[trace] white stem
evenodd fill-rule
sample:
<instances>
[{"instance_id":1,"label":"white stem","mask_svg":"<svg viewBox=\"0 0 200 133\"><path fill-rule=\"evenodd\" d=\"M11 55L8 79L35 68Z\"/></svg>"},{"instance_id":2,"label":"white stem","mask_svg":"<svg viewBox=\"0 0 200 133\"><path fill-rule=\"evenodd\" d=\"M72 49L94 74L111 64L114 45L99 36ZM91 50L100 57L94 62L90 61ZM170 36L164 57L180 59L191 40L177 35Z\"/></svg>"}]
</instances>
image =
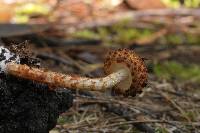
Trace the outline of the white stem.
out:
<instances>
[{"instance_id":1,"label":"white stem","mask_svg":"<svg viewBox=\"0 0 200 133\"><path fill-rule=\"evenodd\" d=\"M43 83L49 84L50 86L54 86L65 87L83 90L87 90L104 91L108 88L112 88L113 87L128 77L128 73L126 70L122 69L119 70L105 77L101 78L95 78L93 79L85 77L74 76L56 73L56 72L45 71L37 68L32 68L26 65L22 65L13 63L8 63L6 66L6 72L12 75L16 75L15 76L36 81Z\"/></svg>"},{"instance_id":2,"label":"white stem","mask_svg":"<svg viewBox=\"0 0 200 133\"><path fill-rule=\"evenodd\" d=\"M99 91L103 91L109 88L111 88L113 87L122 81L127 78L128 75L126 70L122 69L120 70L119 70L105 77L101 78L94 78L80 77L77 79L71 79L71 76L65 77L65 82L66 87L74 87L78 89L93 90Z\"/></svg>"}]
</instances>

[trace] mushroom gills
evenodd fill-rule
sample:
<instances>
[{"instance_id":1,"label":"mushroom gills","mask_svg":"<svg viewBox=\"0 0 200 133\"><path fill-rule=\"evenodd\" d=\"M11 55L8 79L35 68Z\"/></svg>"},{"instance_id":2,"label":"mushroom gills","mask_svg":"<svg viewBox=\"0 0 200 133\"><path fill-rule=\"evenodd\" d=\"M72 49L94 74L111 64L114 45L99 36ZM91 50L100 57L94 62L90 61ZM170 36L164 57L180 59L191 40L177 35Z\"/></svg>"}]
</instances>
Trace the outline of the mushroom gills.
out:
<instances>
[{"instance_id":1,"label":"mushroom gills","mask_svg":"<svg viewBox=\"0 0 200 133\"><path fill-rule=\"evenodd\" d=\"M114 80L118 81L114 84L116 85L112 87L115 87L113 88L111 93L124 93L131 87L132 81L132 76L130 70L126 65L127 64L119 63L113 63L110 67L110 73L114 73L121 72L122 74L117 77L116 76Z\"/></svg>"}]
</instances>

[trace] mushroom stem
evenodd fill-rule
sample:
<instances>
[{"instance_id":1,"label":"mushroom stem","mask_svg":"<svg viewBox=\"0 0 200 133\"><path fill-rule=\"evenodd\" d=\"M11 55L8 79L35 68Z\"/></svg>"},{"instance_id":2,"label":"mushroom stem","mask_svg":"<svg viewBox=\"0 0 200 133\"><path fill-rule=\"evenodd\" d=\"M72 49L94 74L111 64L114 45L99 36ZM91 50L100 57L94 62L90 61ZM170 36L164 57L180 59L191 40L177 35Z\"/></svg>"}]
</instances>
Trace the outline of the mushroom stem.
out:
<instances>
[{"instance_id":1,"label":"mushroom stem","mask_svg":"<svg viewBox=\"0 0 200 133\"><path fill-rule=\"evenodd\" d=\"M26 65L23 65L10 62L12 63L6 63L6 72L17 77L19 77L32 80L34 81L38 81L38 82L47 84L51 86L61 87L72 88L81 90L100 91L104 91L109 88L111 88L118 84L122 81L126 79L128 77L128 73L126 70L122 69L120 69L113 73L108 75L108 76L101 78L91 78L76 76L67 75L59 73L48 71L43 70L36 68L32 68Z\"/></svg>"},{"instance_id":2,"label":"mushroom stem","mask_svg":"<svg viewBox=\"0 0 200 133\"><path fill-rule=\"evenodd\" d=\"M104 71L108 76L101 78L93 78L93 79L85 77L67 75L59 73L54 72L46 71L42 69L29 67L30 66L20 64L20 57L2 46L0 46L0 74L3 73L10 74L21 78L28 79L42 83L47 84L52 88L60 87L72 88L82 90L104 91L110 88L112 93L127 96L134 96L142 92L142 89L146 86L147 82L147 69L144 62L142 58L141 58L133 51L126 49L121 49L110 51L106 57L104 64Z\"/></svg>"}]
</instances>

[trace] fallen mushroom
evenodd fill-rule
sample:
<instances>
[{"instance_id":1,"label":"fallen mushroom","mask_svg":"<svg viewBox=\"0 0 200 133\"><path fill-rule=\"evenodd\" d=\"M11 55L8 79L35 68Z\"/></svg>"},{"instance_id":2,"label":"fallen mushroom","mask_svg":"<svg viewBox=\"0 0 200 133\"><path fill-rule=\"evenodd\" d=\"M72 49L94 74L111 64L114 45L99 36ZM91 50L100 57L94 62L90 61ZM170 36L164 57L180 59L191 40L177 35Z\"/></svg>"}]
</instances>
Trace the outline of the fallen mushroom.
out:
<instances>
[{"instance_id":1,"label":"fallen mushroom","mask_svg":"<svg viewBox=\"0 0 200 133\"><path fill-rule=\"evenodd\" d=\"M121 49L114 51L109 52L105 61L104 66L105 73L109 75L102 78L91 78L76 76L67 75L50 71L46 71L42 69L30 67L29 66L20 64L20 57L15 54L9 51L8 49L1 46L0 49L0 73L4 73L16 76L21 78L28 79L42 83L48 84L49 86L64 87L77 89L81 90L98 91L105 91L111 89L116 94L121 94L127 96L134 96L138 93L142 93L142 88L146 86L147 80L147 70L145 66L144 61L137 55L133 51L126 49Z\"/></svg>"}]
</instances>

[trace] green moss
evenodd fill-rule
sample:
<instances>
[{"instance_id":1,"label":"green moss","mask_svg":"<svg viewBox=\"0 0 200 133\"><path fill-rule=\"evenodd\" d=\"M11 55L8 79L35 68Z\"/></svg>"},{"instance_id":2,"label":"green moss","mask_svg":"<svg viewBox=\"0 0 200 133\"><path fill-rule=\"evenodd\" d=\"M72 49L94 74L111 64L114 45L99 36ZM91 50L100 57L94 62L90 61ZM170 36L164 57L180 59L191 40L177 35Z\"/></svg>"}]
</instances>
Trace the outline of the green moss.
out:
<instances>
[{"instance_id":1,"label":"green moss","mask_svg":"<svg viewBox=\"0 0 200 133\"><path fill-rule=\"evenodd\" d=\"M121 125L120 124L119 129L123 130L127 130L131 127L128 125Z\"/></svg>"},{"instance_id":2,"label":"green moss","mask_svg":"<svg viewBox=\"0 0 200 133\"><path fill-rule=\"evenodd\" d=\"M179 44L182 44L183 43L182 39L183 41L183 37L179 35L175 35L171 34L171 35L166 36L167 42L171 44L177 44L175 45Z\"/></svg>"},{"instance_id":3,"label":"green moss","mask_svg":"<svg viewBox=\"0 0 200 133\"><path fill-rule=\"evenodd\" d=\"M99 39L100 37L98 34L91 30L89 30L85 29L85 30L78 31L72 34L72 37L78 38L91 39Z\"/></svg>"},{"instance_id":4,"label":"green moss","mask_svg":"<svg viewBox=\"0 0 200 133\"><path fill-rule=\"evenodd\" d=\"M191 45L189 44L200 44L200 39L198 35L191 34L187 33L182 33L178 34L169 34L162 37L158 39L157 43L166 44L172 44L176 45L185 44Z\"/></svg>"},{"instance_id":5,"label":"green moss","mask_svg":"<svg viewBox=\"0 0 200 133\"><path fill-rule=\"evenodd\" d=\"M50 11L50 7L48 5L40 3L28 3L20 5L16 8L16 14L21 15L30 15L34 14L47 15Z\"/></svg>"},{"instance_id":6,"label":"green moss","mask_svg":"<svg viewBox=\"0 0 200 133\"><path fill-rule=\"evenodd\" d=\"M136 41L141 39L150 37L151 39L151 35L156 32L154 30L146 29L142 29L131 27L130 24L133 21L127 20L123 20L119 22L114 24L110 27L99 27L95 29L86 29L78 31L72 34L72 37L76 38L87 39L97 39L102 40L103 44L107 44L111 45L116 44L123 45L127 45L131 44ZM191 34L187 33L181 33L175 34L177 33L173 33L160 37L158 40L157 38L157 43L164 44L173 44L177 45L182 44L200 44L200 39L198 35ZM196 24L195 23L196 27L199 27L200 25ZM159 24L154 24L157 25Z\"/></svg>"},{"instance_id":7,"label":"green moss","mask_svg":"<svg viewBox=\"0 0 200 133\"><path fill-rule=\"evenodd\" d=\"M118 23L112 25L114 26L108 27L99 27L95 30L84 30L78 31L72 34L72 37L78 38L91 39L99 39L103 41L105 45L106 44L116 44L125 45L135 41L135 40L140 39L144 37L146 37L152 34L153 32L153 31L146 29L142 29L132 28L128 27L129 23L128 25L129 21L127 20L125 20Z\"/></svg>"},{"instance_id":8,"label":"green moss","mask_svg":"<svg viewBox=\"0 0 200 133\"><path fill-rule=\"evenodd\" d=\"M35 15L40 15L47 16L51 10L50 6L46 5L48 4L39 3L35 3L29 2L27 3L19 4L15 9L14 21L17 23L27 23L29 20L30 16Z\"/></svg>"},{"instance_id":9,"label":"green moss","mask_svg":"<svg viewBox=\"0 0 200 133\"><path fill-rule=\"evenodd\" d=\"M133 29L119 29L121 30L116 30L116 33L113 37L114 42L116 42L120 44L126 44L137 39L138 37L139 39L139 35L137 30Z\"/></svg>"},{"instance_id":10,"label":"green moss","mask_svg":"<svg viewBox=\"0 0 200 133\"><path fill-rule=\"evenodd\" d=\"M164 2L166 6L174 8L179 8L181 5L179 1L180 0L162 0L163 4ZM196 7L199 7L200 5L200 1L198 0L185 0L184 6L187 7L194 7L192 8Z\"/></svg>"},{"instance_id":11,"label":"green moss","mask_svg":"<svg viewBox=\"0 0 200 133\"><path fill-rule=\"evenodd\" d=\"M97 30L97 34L99 34L99 35L102 40L106 40L109 34L110 34L108 29L103 27L99 27Z\"/></svg>"},{"instance_id":12,"label":"green moss","mask_svg":"<svg viewBox=\"0 0 200 133\"><path fill-rule=\"evenodd\" d=\"M199 36L196 36L191 34L187 34L186 37L189 45L190 44L199 44L200 43L200 39Z\"/></svg>"},{"instance_id":13,"label":"green moss","mask_svg":"<svg viewBox=\"0 0 200 133\"><path fill-rule=\"evenodd\" d=\"M112 37L114 42L120 44L128 44L137 40L138 39L139 39L149 36L154 32L148 29L141 29L130 27L129 26L130 21L129 20L125 20L123 21L122 21L113 25L110 30L111 30L111 32L115 34L112 34Z\"/></svg>"},{"instance_id":14,"label":"green moss","mask_svg":"<svg viewBox=\"0 0 200 133\"><path fill-rule=\"evenodd\" d=\"M162 127L157 127L155 131L155 133L170 133L167 131L168 130Z\"/></svg>"},{"instance_id":15,"label":"green moss","mask_svg":"<svg viewBox=\"0 0 200 133\"><path fill-rule=\"evenodd\" d=\"M59 116L58 120L57 121L58 124L63 125L64 124L72 121L72 118L67 116Z\"/></svg>"},{"instance_id":16,"label":"green moss","mask_svg":"<svg viewBox=\"0 0 200 133\"><path fill-rule=\"evenodd\" d=\"M191 121L197 121L199 116L199 111L195 110L193 110L185 112L185 117L186 115L189 119L190 118Z\"/></svg>"},{"instance_id":17,"label":"green moss","mask_svg":"<svg viewBox=\"0 0 200 133\"><path fill-rule=\"evenodd\" d=\"M198 81L199 83L200 79L200 67L197 65L192 64L190 65L185 66L179 63L172 61L168 61L170 62L165 62L161 64L156 64L154 67L154 71L157 76L162 78L169 79L175 78L179 80L185 80Z\"/></svg>"},{"instance_id":18,"label":"green moss","mask_svg":"<svg viewBox=\"0 0 200 133\"><path fill-rule=\"evenodd\" d=\"M185 6L188 7L199 7L200 5L200 1L198 0L185 0Z\"/></svg>"}]
</instances>

